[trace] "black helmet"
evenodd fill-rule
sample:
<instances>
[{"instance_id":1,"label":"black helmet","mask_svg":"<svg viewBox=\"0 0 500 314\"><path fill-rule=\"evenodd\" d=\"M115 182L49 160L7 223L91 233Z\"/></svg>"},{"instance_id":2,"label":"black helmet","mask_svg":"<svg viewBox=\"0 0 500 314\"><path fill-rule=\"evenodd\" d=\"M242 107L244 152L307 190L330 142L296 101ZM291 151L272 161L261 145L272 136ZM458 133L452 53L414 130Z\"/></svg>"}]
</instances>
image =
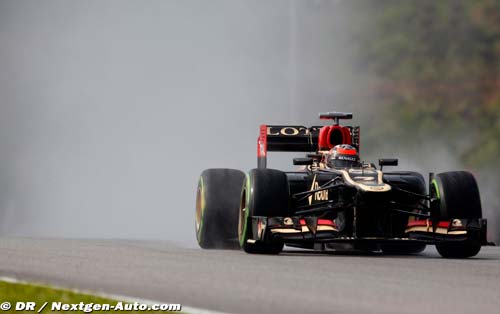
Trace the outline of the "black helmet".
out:
<instances>
[{"instance_id":1,"label":"black helmet","mask_svg":"<svg viewBox=\"0 0 500 314\"><path fill-rule=\"evenodd\" d=\"M353 146L346 144L340 144L342 145L337 145L332 148L329 154L327 161L328 166L332 168L346 168L359 167L360 163L359 155L357 151Z\"/></svg>"}]
</instances>

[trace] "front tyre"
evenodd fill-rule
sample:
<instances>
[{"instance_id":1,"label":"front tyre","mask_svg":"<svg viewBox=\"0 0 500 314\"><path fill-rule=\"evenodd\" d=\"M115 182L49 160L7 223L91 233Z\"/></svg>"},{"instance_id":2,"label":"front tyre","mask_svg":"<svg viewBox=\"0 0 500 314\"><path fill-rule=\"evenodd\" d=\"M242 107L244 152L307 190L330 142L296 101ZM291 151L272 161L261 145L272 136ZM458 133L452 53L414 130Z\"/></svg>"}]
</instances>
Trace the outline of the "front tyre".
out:
<instances>
[{"instance_id":1,"label":"front tyre","mask_svg":"<svg viewBox=\"0 0 500 314\"><path fill-rule=\"evenodd\" d=\"M447 172L438 174L432 182L432 193L435 197L439 205L440 212L440 220L447 220L456 218L469 219L473 219L482 218L482 211L479 190L475 178L471 173L463 171L457 171L455 172ZM478 254L481 248L479 237L475 235L472 235L466 242L444 242L436 244L436 249L442 257L449 258L466 258L474 256Z\"/></svg>"},{"instance_id":2,"label":"front tyre","mask_svg":"<svg viewBox=\"0 0 500 314\"><path fill-rule=\"evenodd\" d=\"M278 254L282 251L284 244L281 240L273 239L267 234L263 240L258 240L252 226L252 217L258 216L263 217L271 217L276 216L283 217L288 215L289 207L289 189L287 177L285 173L274 169L252 169L247 175L242 189L239 214L238 233L239 242L242 249L247 253L268 254Z\"/></svg>"},{"instance_id":3,"label":"front tyre","mask_svg":"<svg viewBox=\"0 0 500 314\"><path fill-rule=\"evenodd\" d=\"M203 171L199 179L197 191L195 219L195 225L197 241L200 247L206 249L235 249L239 247L237 240L238 211L240 199L241 188L245 175L242 171L231 169L208 169Z\"/></svg>"},{"instance_id":4,"label":"front tyre","mask_svg":"<svg viewBox=\"0 0 500 314\"><path fill-rule=\"evenodd\" d=\"M471 241L466 243L444 243L436 244L436 248L438 252L442 257L449 258L466 258L474 256L478 254L481 248L481 245L474 241Z\"/></svg>"}]
</instances>

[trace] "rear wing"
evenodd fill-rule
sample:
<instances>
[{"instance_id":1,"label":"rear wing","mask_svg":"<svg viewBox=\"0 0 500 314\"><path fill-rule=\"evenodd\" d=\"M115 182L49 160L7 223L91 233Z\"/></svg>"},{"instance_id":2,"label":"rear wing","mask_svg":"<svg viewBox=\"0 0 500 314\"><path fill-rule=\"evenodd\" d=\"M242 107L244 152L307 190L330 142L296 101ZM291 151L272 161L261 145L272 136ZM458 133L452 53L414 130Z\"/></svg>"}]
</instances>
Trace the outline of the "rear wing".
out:
<instances>
[{"instance_id":1,"label":"rear wing","mask_svg":"<svg viewBox=\"0 0 500 314\"><path fill-rule=\"evenodd\" d=\"M302 126L276 125L261 125L259 136L257 142L257 160L258 168L267 168L267 152L273 151L290 152L316 152L320 150L319 145L320 134L322 129L331 127L317 126L308 127ZM334 127L348 129L350 134L349 144L351 144L359 150L359 127L342 127L336 126ZM328 133L329 138L327 140L330 146L344 143L343 138L333 140Z\"/></svg>"}]
</instances>

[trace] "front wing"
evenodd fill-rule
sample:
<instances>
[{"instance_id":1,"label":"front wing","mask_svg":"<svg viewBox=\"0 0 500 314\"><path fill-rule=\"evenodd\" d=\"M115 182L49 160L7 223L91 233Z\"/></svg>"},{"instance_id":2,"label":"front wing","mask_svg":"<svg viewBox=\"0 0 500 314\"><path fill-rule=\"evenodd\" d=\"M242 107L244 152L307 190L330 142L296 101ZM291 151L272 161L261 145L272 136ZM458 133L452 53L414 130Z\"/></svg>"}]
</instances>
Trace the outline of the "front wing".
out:
<instances>
[{"instance_id":1,"label":"front wing","mask_svg":"<svg viewBox=\"0 0 500 314\"><path fill-rule=\"evenodd\" d=\"M299 216L293 217L269 217L255 216L250 218L251 220L253 239L249 239L250 242L276 240L281 240L287 243L336 243L361 241L384 242L394 242L403 241L420 242L430 244L452 241L466 241L471 239L479 240L482 245L487 245L486 235L487 223L487 219L452 219L444 221L434 222L429 219L408 222L404 237L399 238L383 237L367 237L347 236L339 232L334 220Z\"/></svg>"}]
</instances>

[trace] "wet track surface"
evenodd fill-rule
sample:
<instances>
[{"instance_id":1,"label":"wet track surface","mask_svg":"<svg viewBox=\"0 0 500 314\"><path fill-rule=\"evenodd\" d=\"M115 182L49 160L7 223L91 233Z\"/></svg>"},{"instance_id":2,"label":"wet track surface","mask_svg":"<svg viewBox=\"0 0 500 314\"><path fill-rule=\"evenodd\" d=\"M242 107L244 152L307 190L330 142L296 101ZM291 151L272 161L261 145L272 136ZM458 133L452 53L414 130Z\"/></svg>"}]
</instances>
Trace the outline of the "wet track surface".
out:
<instances>
[{"instance_id":1,"label":"wet track surface","mask_svg":"<svg viewBox=\"0 0 500 314\"><path fill-rule=\"evenodd\" d=\"M179 248L165 242L113 240L73 240L0 238L0 276L10 277L60 286L144 298L231 313L434 313L442 312L457 313L500 313L500 247L485 247L476 258L457 260L440 258L432 246L418 256L385 256L377 254L320 254L301 251L286 252L278 256L263 256L249 255L239 251L208 250Z\"/></svg>"}]
</instances>

